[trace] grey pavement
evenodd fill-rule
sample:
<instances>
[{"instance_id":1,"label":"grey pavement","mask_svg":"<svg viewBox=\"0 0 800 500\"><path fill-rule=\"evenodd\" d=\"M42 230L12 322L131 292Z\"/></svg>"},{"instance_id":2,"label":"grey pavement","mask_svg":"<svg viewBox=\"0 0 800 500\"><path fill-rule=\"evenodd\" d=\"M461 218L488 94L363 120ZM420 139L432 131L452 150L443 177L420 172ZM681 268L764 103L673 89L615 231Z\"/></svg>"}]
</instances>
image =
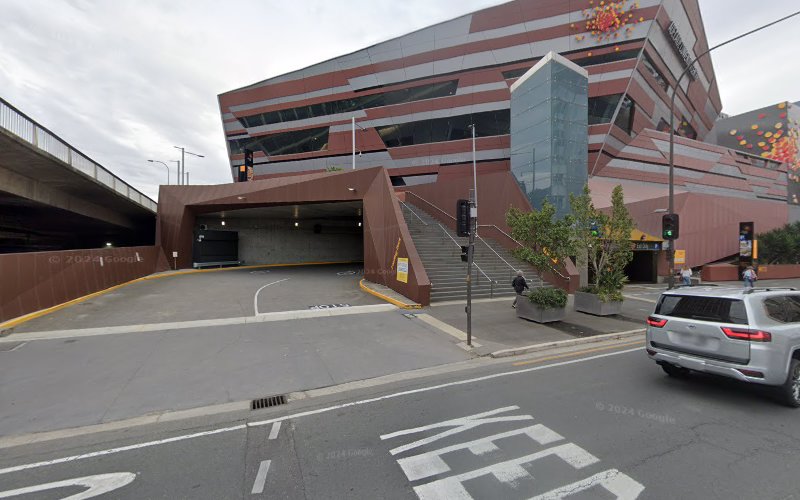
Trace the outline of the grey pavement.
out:
<instances>
[{"instance_id":1,"label":"grey pavement","mask_svg":"<svg viewBox=\"0 0 800 500\"><path fill-rule=\"evenodd\" d=\"M194 328L163 332L132 333L65 339L32 341L0 352L0 402L0 435L13 435L88 425L134 417L157 411L175 410L251 399L326 386L468 359L471 355L454 344L457 340L416 319L406 317L398 310L385 312L219 327Z\"/></svg>"},{"instance_id":2,"label":"grey pavement","mask_svg":"<svg viewBox=\"0 0 800 500\"><path fill-rule=\"evenodd\" d=\"M495 363L462 371L327 397L302 400L226 422L190 421L185 430L158 425L128 433L123 432L8 449L0 457L0 492L73 478L112 473L133 473L133 481L110 494L115 498L428 498L425 493L461 498L525 498L568 491L576 493L569 498L793 498L800 486L796 471L800 468L798 411L779 406L765 389L702 375L682 380L667 377L641 350L624 348L542 364L535 361ZM488 412L490 417L515 417L468 426L465 416L477 423ZM39 463L34 467L16 471L12 467ZM257 473L267 460L266 474ZM70 462L49 463L70 456ZM260 484L264 493L251 494Z\"/></svg>"},{"instance_id":3,"label":"grey pavement","mask_svg":"<svg viewBox=\"0 0 800 500\"><path fill-rule=\"evenodd\" d=\"M361 269L360 265L320 265L256 269L235 269L170 276L137 282L66 308L29 321L12 329L12 333L174 322L251 316L255 314L254 299L258 291L258 313L307 309L314 306L338 304L363 305L385 303L381 300L360 290Z\"/></svg>"}]
</instances>

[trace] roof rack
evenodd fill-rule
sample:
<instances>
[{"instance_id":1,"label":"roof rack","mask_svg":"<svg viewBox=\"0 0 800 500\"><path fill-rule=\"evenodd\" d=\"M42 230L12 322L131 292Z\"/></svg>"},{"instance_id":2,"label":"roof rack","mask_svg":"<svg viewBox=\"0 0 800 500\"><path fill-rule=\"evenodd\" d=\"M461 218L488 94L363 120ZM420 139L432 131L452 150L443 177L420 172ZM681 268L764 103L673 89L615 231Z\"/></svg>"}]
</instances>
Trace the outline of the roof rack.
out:
<instances>
[{"instance_id":1,"label":"roof rack","mask_svg":"<svg viewBox=\"0 0 800 500\"><path fill-rule=\"evenodd\" d=\"M783 291L797 291L797 288L791 287L768 287L764 288L749 288L743 291L744 294L751 294L755 292Z\"/></svg>"}]
</instances>

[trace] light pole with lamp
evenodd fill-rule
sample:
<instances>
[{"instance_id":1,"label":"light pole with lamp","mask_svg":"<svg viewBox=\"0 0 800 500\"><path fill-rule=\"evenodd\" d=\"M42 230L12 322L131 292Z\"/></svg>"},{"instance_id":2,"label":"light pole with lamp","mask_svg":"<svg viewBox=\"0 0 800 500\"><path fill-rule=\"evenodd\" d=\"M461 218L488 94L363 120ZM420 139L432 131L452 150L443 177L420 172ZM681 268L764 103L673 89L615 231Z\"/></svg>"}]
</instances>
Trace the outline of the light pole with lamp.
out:
<instances>
[{"instance_id":1,"label":"light pole with lamp","mask_svg":"<svg viewBox=\"0 0 800 500\"><path fill-rule=\"evenodd\" d=\"M800 11L794 13L779 19L718 44L701 53L690 62L686 66L678 78L673 88L670 106L670 124L669 147L669 189L668 212L670 215L674 214L674 137L675 133L674 126L674 111L675 97L681 81L686 74L693 68L695 63L701 58L718 48L774 25L790 18L799 15ZM668 266L669 270L668 289L672 289L674 285L674 263L675 249L674 240L671 239L668 252Z\"/></svg>"},{"instance_id":2,"label":"light pole with lamp","mask_svg":"<svg viewBox=\"0 0 800 500\"><path fill-rule=\"evenodd\" d=\"M149 159L146 161L153 163L158 163L162 164L165 168L167 172L167 185L171 184L170 183L170 174L168 165L164 162L156 160Z\"/></svg>"},{"instance_id":3,"label":"light pole with lamp","mask_svg":"<svg viewBox=\"0 0 800 500\"><path fill-rule=\"evenodd\" d=\"M356 153L357 147L356 149L355 131L357 125L363 132L365 129L356 123L354 115L352 118L351 116L352 130L352 169L355 170ZM361 150L358 150L360 156L361 154Z\"/></svg>"},{"instance_id":4,"label":"light pole with lamp","mask_svg":"<svg viewBox=\"0 0 800 500\"><path fill-rule=\"evenodd\" d=\"M179 178L179 185L183 180L185 169L185 155L187 154L195 156L200 158L204 158L204 155L193 153L185 150L185 148L183 147L174 146L174 148L181 150L182 155L181 158L181 167L178 178Z\"/></svg>"}]
</instances>

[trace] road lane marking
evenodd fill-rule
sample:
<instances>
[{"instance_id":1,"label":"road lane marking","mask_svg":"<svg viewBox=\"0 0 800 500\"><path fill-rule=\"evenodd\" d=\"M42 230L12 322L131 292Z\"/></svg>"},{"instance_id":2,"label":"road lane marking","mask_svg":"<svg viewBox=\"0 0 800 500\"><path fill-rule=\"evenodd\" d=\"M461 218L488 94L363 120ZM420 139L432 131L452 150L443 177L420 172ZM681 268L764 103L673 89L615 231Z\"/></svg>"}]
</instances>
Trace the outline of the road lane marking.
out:
<instances>
[{"instance_id":1,"label":"road lane marking","mask_svg":"<svg viewBox=\"0 0 800 500\"><path fill-rule=\"evenodd\" d=\"M519 406L509 406L465 417L454 419L425 426L398 431L380 436L381 441L404 435L413 434L426 431L431 429L445 427L454 427L446 431L390 450L390 454L394 455L421 446L429 444L443 438L469 430L484 424L502 422L529 420L534 419L529 415L515 415L489 418L485 418L501 413L505 413L514 410L518 410Z\"/></svg>"},{"instance_id":2,"label":"road lane marking","mask_svg":"<svg viewBox=\"0 0 800 500\"><path fill-rule=\"evenodd\" d=\"M571 353L541 358L535 360L523 361L512 363L512 366L519 366L553 360L560 359L571 356ZM586 353L602 351L620 347L625 347L635 345L641 345L643 341L639 341L597 348L589 349L580 352ZM630 352L638 349L631 349L623 352Z\"/></svg>"},{"instance_id":3,"label":"road lane marking","mask_svg":"<svg viewBox=\"0 0 800 500\"><path fill-rule=\"evenodd\" d=\"M658 300L649 299L641 297L634 296L629 294L623 294L623 297L630 299L656 304Z\"/></svg>"},{"instance_id":4,"label":"road lane marking","mask_svg":"<svg viewBox=\"0 0 800 500\"><path fill-rule=\"evenodd\" d=\"M642 351L640 346L636 348L554 363L546 365L504 372L409 390L390 394L373 398L344 403L314 410L309 410L267 420L254 422L227 427L131 445L103 450L51 460L14 466L0 469L0 475L25 470L128 451L150 447L180 441L240 430L250 427L258 427L297 418L335 411L340 409L368 404L380 401L462 385L472 384L498 378L534 372L546 369L570 365L625 354ZM580 356L583 352L574 352L572 356Z\"/></svg>"},{"instance_id":5,"label":"road lane marking","mask_svg":"<svg viewBox=\"0 0 800 500\"><path fill-rule=\"evenodd\" d=\"M280 421L274 423L270 431L268 438L268 440L273 440L277 438L281 427L281 422Z\"/></svg>"},{"instance_id":6,"label":"road lane marking","mask_svg":"<svg viewBox=\"0 0 800 500\"><path fill-rule=\"evenodd\" d=\"M269 468L270 468L271 460L265 460L260 463L258 471L250 494L259 494L263 493L264 488L267 475Z\"/></svg>"},{"instance_id":7,"label":"road lane marking","mask_svg":"<svg viewBox=\"0 0 800 500\"><path fill-rule=\"evenodd\" d=\"M541 424L537 424L532 426L496 434L464 443L457 444L417 455L399 459L397 460L410 482L445 473L452 469L442 460L441 455L455 451L466 449L476 455L481 455L500 450L495 441L515 436L526 435L541 445L545 445L565 439L562 436ZM531 415L525 415L533 419Z\"/></svg>"},{"instance_id":8,"label":"road lane marking","mask_svg":"<svg viewBox=\"0 0 800 500\"><path fill-rule=\"evenodd\" d=\"M90 498L116 490L125 486L130 483L136 478L136 474L128 472L121 472L119 473L112 473L95 475L70 479L0 492L0 499L40 492L50 490L78 486L88 487L88 489L74 495L69 496L68 499L73 500L81 500Z\"/></svg>"},{"instance_id":9,"label":"road lane marking","mask_svg":"<svg viewBox=\"0 0 800 500\"><path fill-rule=\"evenodd\" d=\"M265 288L272 285L289 280L291 278L287 278L279 280L264 285L256 291L256 292L254 296L254 306L255 316L259 316L257 301L258 303L258 294Z\"/></svg>"},{"instance_id":10,"label":"road lane marking","mask_svg":"<svg viewBox=\"0 0 800 500\"><path fill-rule=\"evenodd\" d=\"M559 500L567 496L592 488L597 485L601 486L620 500L632 500L637 498L646 487L616 469L611 469L606 471L596 474L588 478L550 491L541 495L534 497L529 500Z\"/></svg>"}]
</instances>

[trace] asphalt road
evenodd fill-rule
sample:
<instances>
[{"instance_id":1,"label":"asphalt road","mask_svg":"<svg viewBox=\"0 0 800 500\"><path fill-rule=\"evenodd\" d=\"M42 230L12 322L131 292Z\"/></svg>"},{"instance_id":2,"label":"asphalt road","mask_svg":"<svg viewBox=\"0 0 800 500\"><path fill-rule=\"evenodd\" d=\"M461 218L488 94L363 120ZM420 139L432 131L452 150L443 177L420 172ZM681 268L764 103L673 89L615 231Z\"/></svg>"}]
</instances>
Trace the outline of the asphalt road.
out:
<instances>
[{"instance_id":1,"label":"asphalt road","mask_svg":"<svg viewBox=\"0 0 800 500\"><path fill-rule=\"evenodd\" d=\"M800 488L800 428L797 411L779 406L765 390L698 374L686 380L669 379L637 346L628 346L529 361L488 362L466 370L351 392L294 401L275 408L130 429L124 431L5 449L0 454L0 499L15 491L39 498L59 498L93 488L110 488L107 498L503 498L553 498L575 492L570 498L792 498Z\"/></svg>"}]
</instances>

